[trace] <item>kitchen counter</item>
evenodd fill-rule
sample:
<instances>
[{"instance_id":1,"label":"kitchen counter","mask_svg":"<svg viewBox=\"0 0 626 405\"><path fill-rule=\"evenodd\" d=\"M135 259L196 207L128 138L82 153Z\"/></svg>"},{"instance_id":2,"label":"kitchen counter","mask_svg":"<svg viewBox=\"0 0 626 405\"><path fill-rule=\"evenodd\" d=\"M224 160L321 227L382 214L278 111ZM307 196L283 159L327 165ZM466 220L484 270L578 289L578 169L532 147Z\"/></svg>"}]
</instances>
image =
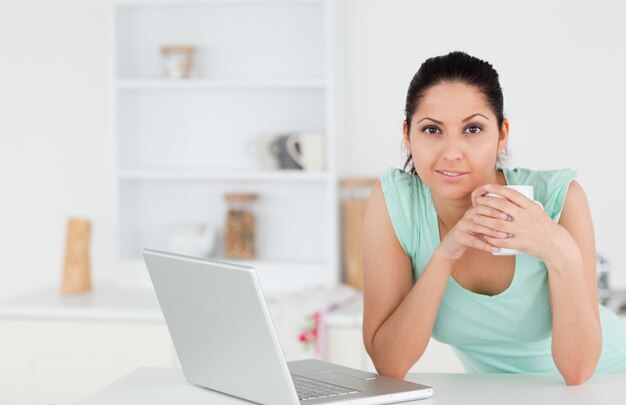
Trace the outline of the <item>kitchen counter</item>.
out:
<instances>
[{"instance_id":1,"label":"kitchen counter","mask_svg":"<svg viewBox=\"0 0 626 405\"><path fill-rule=\"evenodd\" d=\"M0 390L0 404L15 404L38 403L72 403L106 386L122 375L142 366L163 367L178 366L178 360L155 293L147 289L122 288L118 285L101 281L95 284L90 292L75 294L62 294L56 286L35 290L0 303L0 360L0 380L12 382ZM268 303L285 357L289 360L314 357L319 345L303 344L299 338L303 328L308 328L310 311L326 303L322 298L346 298L351 292L337 286L326 290L304 291L296 297L285 295L268 297ZM326 345L333 343L327 338ZM345 352L343 347L337 351Z\"/></svg>"},{"instance_id":2,"label":"kitchen counter","mask_svg":"<svg viewBox=\"0 0 626 405\"><path fill-rule=\"evenodd\" d=\"M125 289L117 287L109 283L98 283L90 292L70 294L62 294L57 288L46 288L26 294L0 304L0 318L36 318L78 320L118 320L141 321L163 321L161 310L154 292L146 289Z\"/></svg>"},{"instance_id":3,"label":"kitchen counter","mask_svg":"<svg viewBox=\"0 0 626 405\"><path fill-rule=\"evenodd\" d=\"M33 394L49 403L73 403L138 367L145 366L175 366L178 362L156 297L152 291L144 289L126 289L102 282L95 285L91 293L64 295L55 287L44 288L0 303L0 334L4 343L0 348L0 378L12 383L0 391L0 403L27 403ZM357 342L361 342L362 300L358 298L325 316L327 356L329 360L357 368L368 369L370 361L362 347ZM456 357L451 350L446 351L433 340L419 365L424 368L414 371L427 372L456 372ZM272 314L287 360L303 358L300 340L290 346L289 339L300 324L284 312L278 311ZM289 307L288 302L276 301L273 306Z\"/></svg>"},{"instance_id":4,"label":"kitchen counter","mask_svg":"<svg viewBox=\"0 0 626 405\"><path fill-rule=\"evenodd\" d=\"M141 321L164 321L158 301L154 291L145 289L121 288L110 283L103 282L96 285L90 292L70 294L62 294L58 289L50 287L31 292L0 303L0 318L29 318L75 320L118 320ZM362 310L361 298L346 306L348 310L331 312L326 316L326 321L333 325L340 324L359 324ZM279 304L281 299L267 296L268 306L272 309ZM338 289L337 294L341 297L342 291Z\"/></svg>"},{"instance_id":5,"label":"kitchen counter","mask_svg":"<svg viewBox=\"0 0 626 405\"><path fill-rule=\"evenodd\" d=\"M561 377L557 375L483 374L416 373L407 375L407 380L434 387L434 397L409 403L419 405L475 404L542 405L579 405L616 404L621 402L626 394L626 375L598 375L593 377L583 385L571 387L565 385ZM197 386L186 382L181 369L173 368L139 368L111 385L81 401L78 405L131 404L141 403L162 404L176 404L183 403L188 405L213 403L226 404L243 404L248 402Z\"/></svg>"},{"instance_id":6,"label":"kitchen counter","mask_svg":"<svg viewBox=\"0 0 626 405\"><path fill-rule=\"evenodd\" d=\"M98 283L91 292L74 294L61 294L57 288L46 288L0 303L0 318L37 318L79 320L118 320L141 321L156 321L163 322L163 316L155 294L152 290L142 289L126 289L118 287L110 283ZM360 326L362 322L363 300L359 297L348 304L329 313L325 318L326 326ZM626 291L615 291L606 306L616 312L626 303ZM622 310L620 315L626 320L626 311ZM272 301L270 296L267 301Z\"/></svg>"}]
</instances>

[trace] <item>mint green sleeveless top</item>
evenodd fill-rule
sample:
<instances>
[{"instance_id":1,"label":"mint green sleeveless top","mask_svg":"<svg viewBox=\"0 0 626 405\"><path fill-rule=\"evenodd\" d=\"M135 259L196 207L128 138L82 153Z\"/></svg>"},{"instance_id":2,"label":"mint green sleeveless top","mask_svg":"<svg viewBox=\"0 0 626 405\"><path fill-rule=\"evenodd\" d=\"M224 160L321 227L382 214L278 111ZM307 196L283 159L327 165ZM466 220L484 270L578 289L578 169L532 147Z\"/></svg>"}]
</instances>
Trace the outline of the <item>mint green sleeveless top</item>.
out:
<instances>
[{"instance_id":1,"label":"mint green sleeveless top","mask_svg":"<svg viewBox=\"0 0 626 405\"><path fill-rule=\"evenodd\" d=\"M434 339L452 346L468 372L483 373L559 373L551 356L552 325L546 266L540 259L524 254L517 254L515 261L515 272L510 286L500 294L492 296L475 293L464 288L451 277L440 306L433 332ZM414 282L419 278L440 242L437 216L429 187L416 176L395 168L390 168L384 173L381 182L388 211L394 230L401 245L412 261ZM534 199L542 203L546 212L555 221L559 221L569 184L577 175L571 170L536 171L520 168L503 170L507 185L532 185L534 189ZM603 306L599 306L603 335L603 348L596 373L626 373L626 322Z\"/></svg>"}]
</instances>

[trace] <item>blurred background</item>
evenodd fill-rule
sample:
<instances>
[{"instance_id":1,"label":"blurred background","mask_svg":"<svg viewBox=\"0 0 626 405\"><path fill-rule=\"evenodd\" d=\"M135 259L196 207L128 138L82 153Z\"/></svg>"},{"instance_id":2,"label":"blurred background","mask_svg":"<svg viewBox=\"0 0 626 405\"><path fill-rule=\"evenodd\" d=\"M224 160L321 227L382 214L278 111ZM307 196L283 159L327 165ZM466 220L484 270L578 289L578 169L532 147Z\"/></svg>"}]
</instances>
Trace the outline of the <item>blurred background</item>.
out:
<instances>
[{"instance_id":1,"label":"blurred background","mask_svg":"<svg viewBox=\"0 0 626 405\"><path fill-rule=\"evenodd\" d=\"M302 303L300 314L284 314L280 306L297 295L328 304L358 302L358 259L356 234L369 188L388 166L402 166L401 129L406 88L424 59L459 49L491 62L500 74L510 131L511 165L539 169L574 168L589 200L596 232L597 249L611 275L603 281L614 291L626 290L625 218L626 190L620 183L624 141L620 129L626 91L626 51L622 4L614 1L530 1L505 4L497 1L325 0L216 0L212 1L0 0L0 138L1 232L0 301L5 302L0 325L15 363L1 374L16 381L13 390L0 395L11 403L61 403L78 399L140 365L176 363L140 258L140 248L148 247L240 261L257 266L266 293L274 299L274 319L282 317L284 334L298 336L290 358L309 355L328 358L360 340L358 303L347 321L336 320L335 349L318 345L301 345L306 322L291 322L326 308ZM120 336L106 363L100 356L87 362L97 336ZM69 283L67 259L74 254L86 261L88 281ZM69 244L70 218L81 219L88 229L83 248ZM152 340L156 333L161 341L146 356L111 355ZM45 349L39 343L20 337L58 333L58 341ZM371 368L361 349L346 364ZM435 353L433 362L455 370L455 360L443 361ZM84 378L81 390L63 388L76 379ZM114 324L125 318L120 330L106 329L99 321ZM86 292L60 294L62 288Z\"/></svg>"}]
</instances>

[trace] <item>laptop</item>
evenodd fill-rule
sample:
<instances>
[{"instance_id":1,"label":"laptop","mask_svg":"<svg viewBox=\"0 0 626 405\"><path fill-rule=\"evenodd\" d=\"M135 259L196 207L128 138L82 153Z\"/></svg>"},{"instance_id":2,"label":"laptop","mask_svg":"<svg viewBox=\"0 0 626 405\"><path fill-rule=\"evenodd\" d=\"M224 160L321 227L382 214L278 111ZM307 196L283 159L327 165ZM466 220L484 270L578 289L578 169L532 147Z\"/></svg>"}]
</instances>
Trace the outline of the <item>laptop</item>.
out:
<instances>
[{"instance_id":1,"label":"laptop","mask_svg":"<svg viewBox=\"0 0 626 405\"><path fill-rule=\"evenodd\" d=\"M239 398L262 404L294 405L341 404L390 404L426 398L434 395L432 387L315 360L285 361L256 273L253 267L210 260L145 249L142 253L185 377L188 382Z\"/></svg>"}]
</instances>

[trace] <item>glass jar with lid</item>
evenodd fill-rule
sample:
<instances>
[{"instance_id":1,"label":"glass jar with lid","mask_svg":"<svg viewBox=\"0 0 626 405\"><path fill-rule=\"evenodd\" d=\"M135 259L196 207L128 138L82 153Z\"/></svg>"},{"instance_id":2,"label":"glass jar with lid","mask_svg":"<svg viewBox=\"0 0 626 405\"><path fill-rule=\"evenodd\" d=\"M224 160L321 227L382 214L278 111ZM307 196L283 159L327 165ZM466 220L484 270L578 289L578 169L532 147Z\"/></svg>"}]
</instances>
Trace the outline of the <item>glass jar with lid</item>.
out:
<instances>
[{"instance_id":1,"label":"glass jar with lid","mask_svg":"<svg viewBox=\"0 0 626 405\"><path fill-rule=\"evenodd\" d=\"M227 210L225 236L224 253L227 258L240 259L252 259L256 257L255 235L256 229L256 225L254 209L254 202L258 198L258 194L248 193L231 193L224 196L228 206Z\"/></svg>"},{"instance_id":2,"label":"glass jar with lid","mask_svg":"<svg viewBox=\"0 0 626 405\"><path fill-rule=\"evenodd\" d=\"M173 79L182 79L189 78L191 75L194 67L193 60L194 53L196 52L196 48L191 45L165 45L161 47L163 59L165 77Z\"/></svg>"}]
</instances>

